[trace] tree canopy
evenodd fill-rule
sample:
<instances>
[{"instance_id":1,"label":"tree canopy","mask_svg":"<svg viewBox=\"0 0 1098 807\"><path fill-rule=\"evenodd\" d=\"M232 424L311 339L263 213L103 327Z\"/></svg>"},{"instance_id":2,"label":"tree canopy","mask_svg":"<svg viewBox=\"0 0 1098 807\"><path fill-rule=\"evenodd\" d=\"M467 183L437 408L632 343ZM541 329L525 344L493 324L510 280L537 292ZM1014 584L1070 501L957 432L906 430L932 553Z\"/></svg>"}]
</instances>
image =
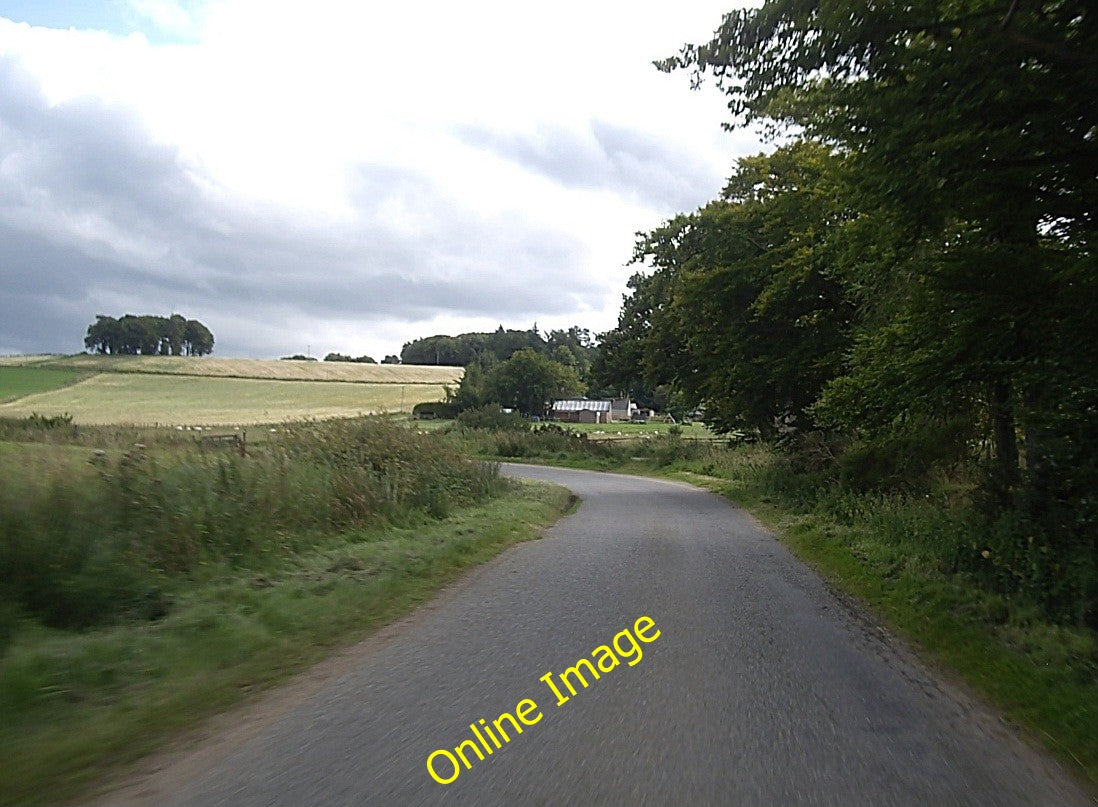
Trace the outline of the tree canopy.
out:
<instances>
[{"instance_id":1,"label":"tree canopy","mask_svg":"<svg viewBox=\"0 0 1098 807\"><path fill-rule=\"evenodd\" d=\"M710 74L727 94L732 126L759 125L784 143L770 154L740 160L719 199L640 236L633 259L643 268L631 279L617 327L603 337L594 377L619 386L665 384L701 405L717 430L754 429L766 436L819 429L864 452L902 444L906 453L945 463L974 462L983 470L988 501L1019 523L1019 543L1011 550L1047 580L1059 573L1057 605L1098 620L1098 500L1088 494L1098 483L1098 328L1091 313L1098 304L1098 261L1094 249L1098 216L1098 9L1091 3L1036 0L965 0L867 4L859 0L768 0L759 7L729 12L712 38L657 64L662 70L690 70L697 84Z\"/></svg>"},{"instance_id":2,"label":"tree canopy","mask_svg":"<svg viewBox=\"0 0 1098 807\"><path fill-rule=\"evenodd\" d=\"M460 411L493 404L514 409L527 416L542 416L553 399L581 395L587 388L573 364L564 363L529 348L515 352L507 361L493 363L487 367L479 362L472 363L467 368L452 401Z\"/></svg>"},{"instance_id":3,"label":"tree canopy","mask_svg":"<svg viewBox=\"0 0 1098 807\"><path fill-rule=\"evenodd\" d=\"M508 360L517 351L527 349L546 355L555 355L558 361L575 366L582 376L590 366L594 340L589 330L573 326L567 329L551 330L543 337L536 324L530 330L504 329L502 325L495 332L474 332L461 334L457 336L439 335L417 339L403 345L400 361L406 364L418 364L464 366L477 362L482 364Z\"/></svg>"},{"instance_id":4,"label":"tree canopy","mask_svg":"<svg viewBox=\"0 0 1098 807\"><path fill-rule=\"evenodd\" d=\"M489 376L488 385L494 400L504 406L514 408L526 416L543 416L552 399L579 395L585 386L574 368L559 363L528 348L515 352L508 360L498 365Z\"/></svg>"},{"instance_id":5,"label":"tree canopy","mask_svg":"<svg viewBox=\"0 0 1098 807\"><path fill-rule=\"evenodd\" d=\"M168 317L145 315L138 316L127 314L118 319L104 315L97 315L95 322L88 326L84 342L86 349L102 354L175 355L203 356L213 352L214 336L205 325L196 320L189 320L176 313Z\"/></svg>"}]
</instances>

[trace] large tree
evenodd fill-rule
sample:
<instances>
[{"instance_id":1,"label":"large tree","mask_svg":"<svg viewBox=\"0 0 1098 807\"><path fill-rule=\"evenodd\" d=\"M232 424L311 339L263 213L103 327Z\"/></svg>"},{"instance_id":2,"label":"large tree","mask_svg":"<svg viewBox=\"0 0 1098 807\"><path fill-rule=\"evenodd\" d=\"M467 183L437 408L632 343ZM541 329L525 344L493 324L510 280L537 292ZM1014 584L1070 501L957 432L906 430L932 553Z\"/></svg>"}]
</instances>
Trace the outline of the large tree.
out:
<instances>
[{"instance_id":1,"label":"large tree","mask_svg":"<svg viewBox=\"0 0 1098 807\"><path fill-rule=\"evenodd\" d=\"M1018 433L1037 447L1064 404L1048 391L1054 379L1095 390L1095 339L1064 343L1063 317L1091 335L1097 330L1086 314L1095 304L1095 208L1098 186L1098 12L1092 4L1035 0L926 0L909 4L772 0L757 8L730 12L710 42L687 48L660 66L713 72L727 93L734 123L760 122L791 128L846 155L846 172L861 211L877 210L892 225L881 227L868 255L846 261L846 284L861 302L862 320L846 374L836 378L818 413L836 423L887 429L914 409L936 413L966 409L987 437L1001 490L1009 491L1021 475Z\"/></svg>"},{"instance_id":2,"label":"large tree","mask_svg":"<svg viewBox=\"0 0 1098 807\"><path fill-rule=\"evenodd\" d=\"M713 74L727 93L733 125L756 124L827 147L841 163L844 209L811 254L822 257L820 277L836 283L853 312L848 330L851 345L806 415L868 447L918 450L908 436L932 441L957 426L956 460L976 451L988 470L985 503L1012 525L998 550L1019 586L1025 578L1055 581L1040 589L1064 614L1098 623L1098 500L1091 493L1098 484L1098 326L1092 313L1098 305L1098 103L1098 5L1078 0L917 0L905 4L856 0L766 0L760 7L730 12L709 43L688 46L659 66ZM739 306L713 299L712 309L737 322ZM755 269L768 265L774 247L747 261Z\"/></svg>"},{"instance_id":3,"label":"large tree","mask_svg":"<svg viewBox=\"0 0 1098 807\"><path fill-rule=\"evenodd\" d=\"M516 352L507 360L495 366L483 381L484 393L489 400L518 410L526 416L543 416L552 399L582 394L584 386L575 369L558 363L533 350L525 349Z\"/></svg>"},{"instance_id":4,"label":"large tree","mask_svg":"<svg viewBox=\"0 0 1098 807\"><path fill-rule=\"evenodd\" d=\"M556 355L558 360L573 366L584 377L590 366L595 344L589 331L575 326L566 329L549 331L543 338L536 324L527 330L505 329L502 325L494 332L471 332L455 336L439 335L417 339L404 345L400 359L404 364L436 364L468 367L472 364L507 360L520 350L531 350L546 355Z\"/></svg>"},{"instance_id":5,"label":"large tree","mask_svg":"<svg viewBox=\"0 0 1098 807\"><path fill-rule=\"evenodd\" d=\"M185 348L188 355L195 356L207 355L212 352L214 344L214 336L204 324L196 320L187 320L185 326Z\"/></svg>"},{"instance_id":6,"label":"large tree","mask_svg":"<svg viewBox=\"0 0 1098 807\"><path fill-rule=\"evenodd\" d=\"M121 329L116 318L101 314L96 316L96 321L88 326L84 342L86 349L102 354L117 354L122 352L122 344Z\"/></svg>"},{"instance_id":7,"label":"large tree","mask_svg":"<svg viewBox=\"0 0 1098 807\"><path fill-rule=\"evenodd\" d=\"M769 155L742 159L720 199L692 214L679 216L639 239L634 259L652 267L652 273L633 276L617 328L604 336L595 372L597 381L624 389L635 388L637 379L651 387L668 384L692 402L704 406L709 424L722 431L748 427L770 434L780 425L808 426L808 411L838 367L848 340L852 308L829 263L851 215L844 204L845 192L838 171L839 161L824 147L799 141Z\"/></svg>"}]
</instances>

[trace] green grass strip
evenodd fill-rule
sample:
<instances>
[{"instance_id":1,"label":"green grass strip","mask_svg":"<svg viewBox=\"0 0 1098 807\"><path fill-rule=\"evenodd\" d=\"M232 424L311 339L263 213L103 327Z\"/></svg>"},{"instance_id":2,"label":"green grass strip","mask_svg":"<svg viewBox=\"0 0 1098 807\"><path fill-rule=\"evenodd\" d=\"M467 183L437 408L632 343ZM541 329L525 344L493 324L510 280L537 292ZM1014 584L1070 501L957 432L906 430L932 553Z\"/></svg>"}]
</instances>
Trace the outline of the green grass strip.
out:
<instances>
[{"instance_id":1,"label":"green grass strip","mask_svg":"<svg viewBox=\"0 0 1098 807\"><path fill-rule=\"evenodd\" d=\"M527 482L488 504L463 510L442 521L318 537L316 547L274 572L210 576L210 582L180 593L171 614L161 621L74 634L34 629L18 635L0 662L0 758L0 805L51 803L85 794L186 729L239 701L245 693L280 682L341 647L360 640L413 608L469 567L487 560L513 544L537 537L540 529L556 521L569 508L569 493L560 487Z\"/></svg>"},{"instance_id":2,"label":"green grass strip","mask_svg":"<svg viewBox=\"0 0 1098 807\"><path fill-rule=\"evenodd\" d=\"M12 401L26 396L50 391L67 387L87 377L89 373L85 371L65 369L49 369L31 366L0 366L0 402Z\"/></svg>"}]
</instances>

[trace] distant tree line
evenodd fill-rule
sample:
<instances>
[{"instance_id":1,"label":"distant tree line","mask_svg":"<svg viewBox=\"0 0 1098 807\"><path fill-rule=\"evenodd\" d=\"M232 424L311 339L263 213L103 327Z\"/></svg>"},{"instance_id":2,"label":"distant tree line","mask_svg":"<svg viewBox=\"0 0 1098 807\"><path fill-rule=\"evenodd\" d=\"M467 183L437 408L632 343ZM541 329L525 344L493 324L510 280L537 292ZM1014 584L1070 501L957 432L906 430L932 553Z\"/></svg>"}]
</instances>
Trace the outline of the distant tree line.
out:
<instances>
[{"instance_id":1,"label":"distant tree line","mask_svg":"<svg viewBox=\"0 0 1098 807\"><path fill-rule=\"evenodd\" d=\"M377 364L375 359L367 355L363 355L358 357L354 357L336 352L330 352L324 357L324 361L329 362L347 362L354 363Z\"/></svg>"},{"instance_id":2,"label":"distant tree line","mask_svg":"<svg viewBox=\"0 0 1098 807\"><path fill-rule=\"evenodd\" d=\"M405 364L443 365L468 367L476 362L482 365L509 360L518 350L530 350L576 369L581 376L587 376L595 348L595 343L590 331L575 326L562 330L551 330L543 337L536 324L529 330L504 329L502 325L495 332L471 332L456 336L438 335L415 340L404 345L399 359Z\"/></svg>"},{"instance_id":3,"label":"distant tree line","mask_svg":"<svg viewBox=\"0 0 1098 807\"><path fill-rule=\"evenodd\" d=\"M353 363L376 364L379 362L367 355L353 357L349 355L336 352L330 352L324 357L323 361L330 362L348 362ZM307 361L317 361L317 358L302 354L292 354L294 355L280 357L280 360ZM391 354L386 356L382 359L381 364L401 364L400 357Z\"/></svg>"},{"instance_id":4,"label":"distant tree line","mask_svg":"<svg viewBox=\"0 0 1098 807\"><path fill-rule=\"evenodd\" d=\"M126 314L120 318L97 314L95 322L88 326L84 343L87 350L100 354L121 355L144 355L201 356L213 352L214 336L204 324L196 320L189 320L175 313L169 317Z\"/></svg>"}]
</instances>

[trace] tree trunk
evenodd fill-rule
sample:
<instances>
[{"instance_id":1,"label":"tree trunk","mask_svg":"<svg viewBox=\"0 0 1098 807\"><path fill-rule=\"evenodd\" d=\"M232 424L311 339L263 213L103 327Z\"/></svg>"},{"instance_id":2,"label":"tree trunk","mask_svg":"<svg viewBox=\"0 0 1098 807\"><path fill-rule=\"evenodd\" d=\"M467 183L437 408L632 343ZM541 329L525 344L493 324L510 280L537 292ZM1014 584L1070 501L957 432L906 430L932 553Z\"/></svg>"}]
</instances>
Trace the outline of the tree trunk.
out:
<instances>
[{"instance_id":1,"label":"tree trunk","mask_svg":"<svg viewBox=\"0 0 1098 807\"><path fill-rule=\"evenodd\" d=\"M994 483L997 492L1005 505L1008 501L1011 491L1020 481L1019 452L1015 427L1015 417L1011 386L1009 381L1001 379L991 383L990 415L993 441Z\"/></svg>"}]
</instances>

